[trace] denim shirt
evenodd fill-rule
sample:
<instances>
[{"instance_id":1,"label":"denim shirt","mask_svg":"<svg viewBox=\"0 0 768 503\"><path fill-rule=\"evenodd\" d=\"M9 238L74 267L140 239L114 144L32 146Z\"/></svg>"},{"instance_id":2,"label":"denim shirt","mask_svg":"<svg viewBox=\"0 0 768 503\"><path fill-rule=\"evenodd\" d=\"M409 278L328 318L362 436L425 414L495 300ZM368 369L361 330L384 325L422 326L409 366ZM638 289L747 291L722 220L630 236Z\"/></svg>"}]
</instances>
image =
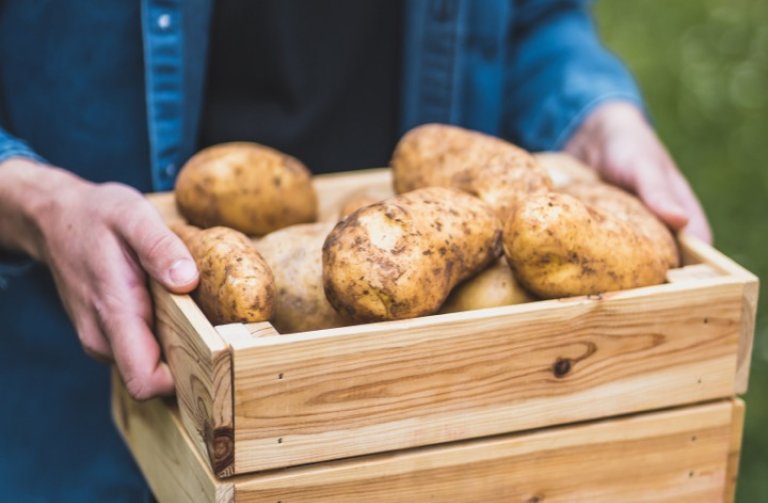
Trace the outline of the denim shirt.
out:
<instances>
[{"instance_id":1,"label":"denim shirt","mask_svg":"<svg viewBox=\"0 0 768 503\"><path fill-rule=\"evenodd\" d=\"M598 42L586 0L407 0L402 89L401 131L426 122L452 123L502 136L532 150L559 149L591 108L608 99L620 99L640 103L638 88L624 66ZM203 91L211 0L142 0L140 15L142 47L114 47L121 52L133 51L143 57L143 66L129 68L127 79L143 78L145 94L145 124L137 125L146 130L145 144L134 147L148 149L151 185L142 189L170 190L180 166L195 151ZM58 132L41 117L17 127L0 123L0 160L15 156L35 157L47 147L45 138ZM30 6L6 7L2 21L2 52L15 52L15 61L25 57L32 40L25 46L16 45L19 28L13 17L44 8L35 5L49 2L30 1ZM16 99L12 86L3 81L3 111L18 115L35 106L35 97L26 92L26 99ZM65 16L80 10L79 18L93 16L93 3L74 0L67 7L49 6L49 11L62 10ZM61 79L77 79L85 60L61 68ZM100 25L101 32L70 34L96 41L111 36L108 25ZM102 109L102 121L119 120L120 106ZM4 60L0 62L1 79L16 72ZM97 10L118 12L126 8L102 3ZM95 95L110 93L110 89L90 89ZM25 143L26 135L34 136L37 142ZM23 75L24 82L35 78L35 74ZM57 163L55 156L48 156L48 161Z\"/></svg>"},{"instance_id":2,"label":"denim shirt","mask_svg":"<svg viewBox=\"0 0 768 503\"><path fill-rule=\"evenodd\" d=\"M194 153L201 111L212 0L158 0L94 2L83 0L27 0L0 3L0 161L16 156L48 161L94 181L121 181L144 191L170 190L180 166ZM606 100L641 101L630 73L598 42L586 0L406 0L401 102L402 131L425 122L451 123L495 134L534 150L559 149L593 107ZM4 431L0 461L0 486L9 500L40 501L135 501L146 488L108 419L108 370L85 357L61 306L48 270L36 263L19 267L0 261L0 382L11 383L0 395L0 429Z\"/></svg>"}]
</instances>

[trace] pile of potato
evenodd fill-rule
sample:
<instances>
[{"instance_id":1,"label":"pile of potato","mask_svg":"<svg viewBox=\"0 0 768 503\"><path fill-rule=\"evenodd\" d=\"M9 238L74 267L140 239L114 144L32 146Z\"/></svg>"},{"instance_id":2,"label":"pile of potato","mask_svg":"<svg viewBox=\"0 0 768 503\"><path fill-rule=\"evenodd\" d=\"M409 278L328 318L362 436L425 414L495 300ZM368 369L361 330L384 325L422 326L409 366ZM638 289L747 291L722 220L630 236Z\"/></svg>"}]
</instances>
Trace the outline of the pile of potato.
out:
<instances>
[{"instance_id":1,"label":"pile of potato","mask_svg":"<svg viewBox=\"0 0 768 503\"><path fill-rule=\"evenodd\" d=\"M216 324L270 320L281 333L308 331L364 322L392 320L520 303L533 300L591 294L663 283L667 270L678 266L678 250L671 232L632 195L601 182L592 170L563 154L531 154L503 140L454 126L431 124L412 129L398 142L391 164L396 196L382 200L361 192L339 206L339 222L317 222L318 205L309 170L298 160L268 147L243 142L213 146L193 156L179 175L175 193L179 213L191 224L173 228L188 245L201 271L201 283L194 295L204 313Z\"/></svg>"}]
</instances>

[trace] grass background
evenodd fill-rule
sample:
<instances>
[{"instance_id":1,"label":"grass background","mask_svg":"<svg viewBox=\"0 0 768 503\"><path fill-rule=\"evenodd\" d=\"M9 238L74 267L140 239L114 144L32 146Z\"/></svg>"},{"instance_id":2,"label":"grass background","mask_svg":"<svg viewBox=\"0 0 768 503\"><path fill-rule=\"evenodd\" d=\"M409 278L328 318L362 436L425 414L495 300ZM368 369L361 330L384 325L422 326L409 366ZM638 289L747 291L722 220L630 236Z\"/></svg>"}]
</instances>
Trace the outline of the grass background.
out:
<instances>
[{"instance_id":1,"label":"grass background","mask_svg":"<svg viewBox=\"0 0 768 503\"><path fill-rule=\"evenodd\" d=\"M685 0L667 1L610 0L596 3L595 14L604 42L628 64L639 81L659 133L700 197L712 224L717 247L760 277L763 284L768 276L768 129L768 3L764 0ZM761 288L749 391L746 396L747 412L737 501L741 503L768 502L768 316L768 294Z\"/></svg>"}]
</instances>

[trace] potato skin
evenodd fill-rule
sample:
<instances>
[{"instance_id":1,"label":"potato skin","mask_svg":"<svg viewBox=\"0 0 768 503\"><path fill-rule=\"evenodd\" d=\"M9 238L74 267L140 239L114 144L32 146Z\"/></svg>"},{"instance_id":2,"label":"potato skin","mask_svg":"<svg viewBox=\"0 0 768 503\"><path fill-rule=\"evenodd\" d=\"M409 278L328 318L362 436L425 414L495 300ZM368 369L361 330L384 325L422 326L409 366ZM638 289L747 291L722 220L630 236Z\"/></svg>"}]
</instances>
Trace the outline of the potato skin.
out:
<instances>
[{"instance_id":1,"label":"potato skin","mask_svg":"<svg viewBox=\"0 0 768 503\"><path fill-rule=\"evenodd\" d=\"M274 278L270 268L245 235L235 230L224 227L217 227L202 229L178 223L172 227L189 249L196 263L200 273L199 285L192 295L211 323L215 325L239 322L254 322L267 320L272 316L276 294Z\"/></svg>"},{"instance_id":2,"label":"potato skin","mask_svg":"<svg viewBox=\"0 0 768 503\"><path fill-rule=\"evenodd\" d=\"M528 152L498 138L454 126L438 124L427 124L414 128L405 134L396 147L391 161L395 192L402 193L428 186L453 187L477 196L491 206L503 222L508 218L519 200L527 195L546 191L551 188L551 179Z\"/></svg>"},{"instance_id":3,"label":"potato skin","mask_svg":"<svg viewBox=\"0 0 768 503\"><path fill-rule=\"evenodd\" d=\"M628 222L602 210L583 203L569 194L553 193L532 196L521 204L513 216L504 225L504 248L505 254L519 281L530 291L543 298L553 298L592 294L663 283L669 265L664 255L658 252L658 244L638 231Z\"/></svg>"},{"instance_id":4,"label":"potato skin","mask_svg":"<svg viewBox=\"0 0 768 503\"><path fill-rule=\"evenodd\" d=\"M310 173L302 163L294 158L269 147L247 142L233 142L208 147L190 158L181 171L176 182L175 192L178 209L188 222L199 227L227 226L249 235L260 236L289 225L315 221L317 217L317 197L311 182Z\"/></svg>"},{"instance_id":5,"label":"potato skin","mask_svg":"<svg viewBox=\"0 0 768 503\"><path fill-rule=\"evenodd\" d=\"M553 188L558 190L574 183L600 183L600 179L596 171L590 168L574 157L568 154L560 152L540 152L532 154L538 163L548 174L552 182Z\"/></svg>"},{"instance_id":6,"label":"potato skin","mask_svg":"<svg viewBox=\"0 0 768 503\"><path fill-rule=\"evenodd\" d=\"M668 228L636 197L617 187L599 182L574 182L562 188L561 192L572 196L584 203L602 211L607 214L624 221L638 233L653 244L657 254L663 259L668 268L677 268L680 264L678 248L674 237Z\"/></svg>"},{"instance_id":7,"label":"potato skin","mask_svg":"<svg viewBox=\"0 0 768 503\"><path fill-rule=\"evenodd\" d=\"M500 255L500 225L492 210L481 201L458 190L434 187L414 191L359 209L337 224L326 240L323 249L323 274L326 296L336 310L360 322L411 318L436 312L455 285L483 268Z\"/></svg>"},{"instance_id":8,"label":"potato skin","mask_svg":"<svg viewBox=\"0 0 768 503\"><path fill-rule=\"evenodd\" d=\"M280 333L291 333L345 326L349 321L335 311L326 298L323 287L322 266L322 249L324 241L336 223L316 223L291 226L269 234L255 243L256 248L261 254L272 269L275 279L277 294L272 323Z\"/></svg>"},{"instance_id":9,"label":"potato skin","mask_svg":"<svg viewBox=\"0 0 768 503\"><path fill-rule=\"evenodd\" d=\"M448 298L440 309L439 313L446 313L459 312L524 303L536 300L517 281L512 270L504 259L499 259L483 271L459 284L451 293Z\"/></svg>"}]
</instances>

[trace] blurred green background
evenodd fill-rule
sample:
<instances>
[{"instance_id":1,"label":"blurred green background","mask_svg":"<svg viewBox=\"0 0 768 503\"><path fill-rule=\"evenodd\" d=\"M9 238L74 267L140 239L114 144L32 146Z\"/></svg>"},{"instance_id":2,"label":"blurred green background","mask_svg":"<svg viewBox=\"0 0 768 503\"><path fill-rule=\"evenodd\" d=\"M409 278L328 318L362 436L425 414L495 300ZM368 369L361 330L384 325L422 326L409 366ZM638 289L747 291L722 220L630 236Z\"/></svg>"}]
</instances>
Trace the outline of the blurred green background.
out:
<instances>
[{"instance_id":1,"label":"blurred green background","mask_svg":"<svg viewBox=\"0 0 768 503\"><path fill-rule=\"evenodd\" d=\"M712 223L717 247L759 276L763 285L768 277L768 68L768 0L679 0L671 1L605 0L596 4L596 16L605 44L622 57L634 72L641 85L649 108L661 136L700 197ZM768 502L768 293L761 289L749 392L746 396L747 412L737 498L740 503Z\"/></svg>"}]
</instances>

